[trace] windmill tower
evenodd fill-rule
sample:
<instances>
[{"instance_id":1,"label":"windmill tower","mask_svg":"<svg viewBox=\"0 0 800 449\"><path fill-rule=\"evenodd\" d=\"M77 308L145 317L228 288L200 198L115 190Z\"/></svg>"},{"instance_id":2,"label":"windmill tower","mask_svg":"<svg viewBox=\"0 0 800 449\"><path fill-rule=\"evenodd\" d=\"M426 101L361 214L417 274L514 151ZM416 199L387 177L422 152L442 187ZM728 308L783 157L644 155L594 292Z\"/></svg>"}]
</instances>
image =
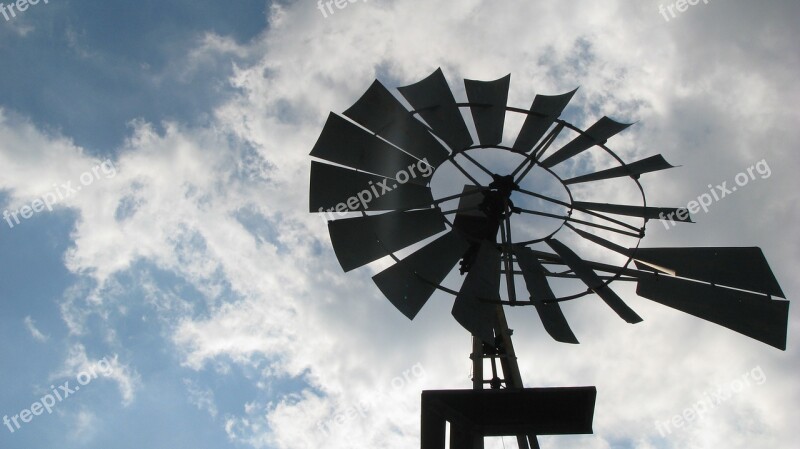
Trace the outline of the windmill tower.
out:
<instances>
[{"instance_id":1,"label":"windmill tower","mask_svg":"<svg viewBox=\"0 0 800 449\"><path fill-rule=\"evenodd\" d=\"M310 186L310 212L326 212L332 245L342 267L346 272L388 256L395 262L372 278L380 290L398 310L412 320L437 290L455 297L451 315L472 335L473 389L422 392L422 449L444 448L446 421L451 423L451 448L482 448L484 436L515 435L521 448L538 447L536 435L592 433L595 387L524 388L505 311L527 306L536 310L546 332L558 342L579 343L561 308L561 302L599 298L624 321L635 324L643 319L616 294L611 283L635 282L637 295L717 324L785 351L788 313L785 297L761 250L754 247L709 247L653 248L639 247L649 220L692 222L686 209L648 206L640 175L673 167L659 154L626 164L605 143L630 125L603 116L585 131L560 118L575 91L555 96L537 95L529 109L507 106L510 75L494 81L464 80L467 102L457 102L440 69L423 80L397 89L410 108L377 80L342 116L331 113L313 149ZM523 123L512 145L503 145L504 127L513 114ZM632 203L611 204L589 197L611 191L628 193ZM580 170L590 156L599 170ZM604 254L600 261L586 255Z\"/></svg>"}]
</instances>

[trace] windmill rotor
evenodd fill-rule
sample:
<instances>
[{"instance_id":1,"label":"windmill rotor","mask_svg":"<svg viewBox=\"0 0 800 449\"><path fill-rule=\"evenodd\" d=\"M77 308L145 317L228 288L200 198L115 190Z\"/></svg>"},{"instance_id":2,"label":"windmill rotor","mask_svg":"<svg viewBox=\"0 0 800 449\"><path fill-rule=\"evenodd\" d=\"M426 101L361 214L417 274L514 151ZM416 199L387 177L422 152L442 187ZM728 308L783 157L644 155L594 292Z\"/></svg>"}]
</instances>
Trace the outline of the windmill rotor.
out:
<instances>
[{"instance_id":1,"label":"windmill rotor","mask_svg":"<svg viewBox=\"0 0 800 449\"><path fill-rule=\"evenodd\" d=\"M559 343L579 343L560 304L593 295L628 324L644 320L612 289L614 282L636 282L639 296L727 328L780 349L786 349L788 305L784 295L760 248L722 247L650 248L640 246L648 221L692 222L687 209L649 206L640 179L645 174L673 168L660 154L627 163L605 144L631 125L604 116L584 130L561 118L576 90L559 95L536 95L529 109L508 106L510 75L493 81L463 80L467 103L458 103L440 68L423 80L397 89L397 96L377 80L342 116L331 113L310 155L322 161L311 161L310 212L338 213L338 219L329 219L328 226L334 252L345 272L388 257L392 263L372 277L378 288L403 315L413 320L437 290L454 296L452 315L472 336L473 390L424 391L422 395L421 448L444 449L446 421L451 423L451 446L481 449L486 435L515 435L520 449L538 449L538 434L592 433L596 387L524 389L504 306L533 306L546 332ZM512 144L505 143L510 113L523 117ZM628 202L599 202L591 193L611 191ZM624 181L628 194L618 186Z\"/></svg>"},{"instance_id":2,"label":"windmill rotor","mask_svg":"<svg viewBox=\"0 0 800 449\"><path fill-rule=\"evenodd\" d=\"M493 81L463 80L467 101L458 103L440 68L423 80L397 89L397 96L377 80L343 115L331 113L310 155L320 160L311 162L310 212L339 212L341 216L328 222L333 249L345 272L389 256L394 263L372 277L377 286L396 308L412 320L438 289L455 296L452 314L462 326L486 343L495 343L497 306L533 306L549 336L560 342L578 343L559 304L594 294L628 324L643 320L614 290L613 282L637 282L637 295L730 329L780 349L785 349L788 307L785 297L760 249L711 247L685 248L640 248L649 220L692 221L686 209L648 206L640 178L645 174L673 168L660 154L627 163L606 145L609 140L632 125L603 116L584 130L560 118L576 91L554 96L536 95L529 109L508 106L510 75ZM626 182L639 198L636 204L605 203L580 196L610 182ZM505 144L506 123L512 114L525 116L512 144ZM605 157L604 168L583 170L590 154ZM408 176L407 169L425 163L433 176ZM433 183L446 175L448 189L433 189ZM371 201L348 201L369 190ZM585 254L602 254L613 262L597 261ZM459 279L455 285L446 285L446 278L453 279L457 267ZM505 165L491 167L494 159L503 159ZM379 196L375 185L389 186ZM553 188L541 190L545 178ZM523 291L528 298L516 298Z\"/></svg>"}]
</instances>

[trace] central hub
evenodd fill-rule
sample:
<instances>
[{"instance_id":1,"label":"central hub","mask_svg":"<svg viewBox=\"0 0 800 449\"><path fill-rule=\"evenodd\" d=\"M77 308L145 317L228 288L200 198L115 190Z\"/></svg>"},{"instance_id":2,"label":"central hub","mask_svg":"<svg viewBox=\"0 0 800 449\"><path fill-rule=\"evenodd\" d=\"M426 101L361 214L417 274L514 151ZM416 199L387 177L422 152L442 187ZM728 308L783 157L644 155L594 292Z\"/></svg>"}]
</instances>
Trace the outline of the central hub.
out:
<instances>
[{"instance_id":1,"label":"central hub","mask_svg":"<svg viewBox=\"0 0 800 449\"><path fill-rule=\"evenodd\" d=\"M490 219L495 219L499 222L512 212L517 212L514 207L511 198L511 192L520 188L514 181L513 176L509 175L503 176L492 174L493 180L488 186L490 190L483 191L484 199L480 208Z\"/></svg>"},{"instance_id":2,"label":"central hub","mask_svg":"<svg viewBox=\"0 0 800 449\"><path fill-rule=\"evenodd\" d=\"M506 219L510 221L511 235L514 243L541 241L556 232L570 213L571 197L569 191L558 176L537 164L529 167L530 159L524 155L499 148L488 149L480 148L466 151L453 157L437 169L431 182L434 199L460 195L465 185L475 186L481 190L480 194L475 194L470 207L482 213L483 219L479 225L466 217L460 220L459 227L478 240L500 241L499 228ZM451 211L459 208L458 199L442 203L442 210Z\"/></svg>"},{"instance_id":3,"label":"central hub","mask_svg":"<svg viewBox=\"0 0 800 449\"><path fill-rule=\"evenodd\" d=\"M504 195L509 198L510 198L512 190L518 190L519 186L514 182L514 177L511 175L502 176L495 174L492 175L493 181L489 185L490 188L496 190Z\"/></svg>"}]
</instances>

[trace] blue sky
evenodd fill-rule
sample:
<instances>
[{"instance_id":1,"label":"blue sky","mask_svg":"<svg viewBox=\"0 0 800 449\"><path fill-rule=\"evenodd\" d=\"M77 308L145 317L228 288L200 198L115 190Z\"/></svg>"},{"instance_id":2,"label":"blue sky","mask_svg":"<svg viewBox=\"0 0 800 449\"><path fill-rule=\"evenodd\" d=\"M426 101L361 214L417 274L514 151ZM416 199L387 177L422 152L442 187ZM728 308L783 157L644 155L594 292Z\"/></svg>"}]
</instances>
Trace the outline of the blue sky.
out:
<instances>
[{"instance_id":1,"label":"blue sky","mask_svg":"<svg viewBox=\"0 0 800 449\"><path fill-rule=\"evenodd\" d=\"M580 88L563 116L584 128L603 115L636 124L612 140L613 148L629 160L660 153L677 168L643 178L650 204L681 206L762 160L772 171L695 216L696 225L667 229L654 222L646 239L649 246L761 246L789 300L797 297L799 194L796 187L800 56L796 50L798 5L788 0L758 6L745 1L699 3L670 18L658 12L663 2L527 2L379 0L353 2L324 16L313 1L48 1L0 22L0 211L17 212L19 223L0 221L0 418L15 416L81 373L106 372L13 431L0 422L0 448L199 448L414 447L418 445L419 393L422 389L469 388L469 337L450 317L451 297L435 297L412 323L396 311L369 279L386 261L344 274L338 264L323 219L307 213L310 152L330 111L345 111L377 77L391 88L416 82L441 66L458 99L465 98L462 79L496 79L512 73L509 105L526 108L536 93L557 94ZM524 311L509 316L526 385L596 385L599 391L594 436L542 439L542 447L637 448L788 447L796 441L793 418L798 400L797 312L791 307L788 350L783 352L637 297L624 288L620 293L646 320L637 326L626 325L594 301L563 306L582 345L562 345L548 340L534 314ZM680 413L712 390L760 367L767 378L666 438L652 425ZM47 198L59 198L52 206L21 217L21 210ZM602 190L609 202L624 201L624 191ZM568 169L582 171L598 162L585 158ZM514 447L512 439L497 440L486 447Z\"/></svg>"},{"instance_id":2,"label":"blue sky","mask_svg":"<svg viewBox=\"0 0 800 449\"><path fill-rule=\"evenodd\" d=\"M137 118L157 122L167 118L190 124L208 124L210 113L232 88L223 80L231 74L234 59L197 61L197 67L186 68L186 52L207 36L217 34L244 44L267 30L266 3L241 1L233 7L221 2L159 2L78 2L39 3L0 27L4 80L16 80L13 87L0 92L2 108L50 133L68 136L76 145L98 158L113 158L130 131L129 121ZM214 404L221 413L237 412L240 403L262 396L246 380L246 374L237 369L225 378L214 378L180 367L179 358L162 344L163 330L158 312L141 301L145 292L139 287L116 297L129 308L123 316L89 318L87 326L89 334L113 327L126 350L123 358L148 374L147 389L137 388L136 402L120 408L120 395L112 382L100 381L87 386L77 399L59 404L53 415L40 415L13 434L3 434L3 447L39 447L43 446L94 447L219 447L231 444L221 426L215 426L213 417L193 405L187 397L187 391L207 391L209 381L228 392ZM16 361L2 366L4 414L14 414L27 407L50 382L61 383L69 378L50 374L64 362L70 333L59 313L59 301L72 288L77 296L90 289L91 280L74 274L64 266L63 257L70 244L70 231L77 217L68 209L38 216L1 237L3 252L20 256L2 260L2 305L3 355ZM146 261L140 261L120 281L130 289L144 276L186 298L201 298L192 285ZM120 353L98 337L85 339L86 353L102 356ZM40 342L25 329L40 329Z\"/></svg>"},{"instance_id":3,"label":"blue sky","mask_svg":"<svg viewBox=\"0 0 800 449\"><path fill-rule=\"evenodd\" d=\"M169 117L187 123L207 123L209 113L224 97L229 87L224 81L231 71L230 61L199 61L198 67L186 68L186 51L208 34L217 34L245 44L267 29L266 11L269 5L261 1L238 1L234 8L222 2L177 2L144 1L134 3L91 1L41 3L4 23L0 48L6 80L15 80L13 89L3 89L0 100L5 107L32 118L39 127L58 130L74 139L76 144L98 153L117 147L128 133L126 125L133 117L157 122Z\"/></svg>"}]
</instances>

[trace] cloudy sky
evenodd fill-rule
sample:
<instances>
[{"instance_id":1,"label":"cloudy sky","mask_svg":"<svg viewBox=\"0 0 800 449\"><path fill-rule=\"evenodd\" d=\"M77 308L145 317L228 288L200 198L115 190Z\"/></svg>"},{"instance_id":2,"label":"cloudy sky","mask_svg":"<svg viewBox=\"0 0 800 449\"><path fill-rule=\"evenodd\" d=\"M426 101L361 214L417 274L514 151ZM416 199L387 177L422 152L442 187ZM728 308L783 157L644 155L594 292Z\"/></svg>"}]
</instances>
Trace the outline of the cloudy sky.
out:
<instances>
[{"instance_id":1,"label":"cloudy sky","mask_svg":"<svg viewBox=\"0 0 800 449\"><path fill-rule=\"evenodd\" d=\"M449 315L453 297L438 293L412 323L396 311L370 280L375 266L343 273L334 255L323 219L308 213L309 153L330 111L344 112L377 77L390 87L412 84L441 66L458 99L465 100L462 79L494 80L511 73L510 105L527 109L535 93L560 94L580 87L564 115L584 128L603 115L635 124L608 143L628 160L660 153L678 169L642 176L650 204L679 207L761 162L761 170L744 186L694 216L695 224L668 229L652 221L643 246L760 246L790 300L798 293L800 197L798 182L800 35L800 3L790 0L758 2L712 0L678 10L670 1L479 1L353 0L329 11L312 1L52 0L0 9L0 213L7 211L0 223L0 413L10 419L0 427L1 448L289 448L418 447L420 390L470 387L469 336ZM618 291L645 322L627 325L594 297L563 306L581 345L553 343L530 308L508 312L524 380L528 386L596 385L598 392L593 435L541 438L543 448L716 448L789 447L796 443L799 314L790 308L788 348L785 352L638 297L630 287ZM512 438L490 440L486 447L516 447ZM700 403L709 409L700 416L683 413Z\"/></svg>"}]
</instances>

